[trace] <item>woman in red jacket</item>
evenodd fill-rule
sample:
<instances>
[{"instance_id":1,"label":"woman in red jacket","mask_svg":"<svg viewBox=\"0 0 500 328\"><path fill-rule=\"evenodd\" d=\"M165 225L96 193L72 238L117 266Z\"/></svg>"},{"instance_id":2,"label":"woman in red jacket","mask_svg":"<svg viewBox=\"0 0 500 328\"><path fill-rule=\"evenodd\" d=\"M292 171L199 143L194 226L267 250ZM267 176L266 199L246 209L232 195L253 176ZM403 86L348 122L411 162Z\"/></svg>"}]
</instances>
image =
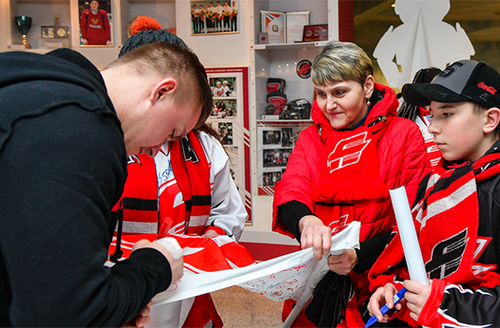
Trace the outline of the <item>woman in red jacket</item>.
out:
<instances>
[{"instance_id":1,"label":"woman in red jacket","mask_svg":"<svg viewBox=\"0 0 500 328\"><path fill-rule=\"evenodd\" d=\"M300 327L326 326L357 327L363 326L362 312L369 295L367 271L386 245L395 220L388 189L405 185L410 204L413 202L419 183L430 170L429 162L422 137L417 125L409 120L397 117L398 100L392 89L374 82L372 62L364 51L355 44L343 42L330 42L315 59L312 68L312 78L318 98L313 103L312 118L316 124L301 132L282 179L276 186L273 216L273 230L297 238L303 248L313 247L315 256L319 260L328 255L331 244L331 236L353 221L361 221L360 250L349 249L341 255L326 257L331 270L319 284L311 302L295 321L293 326ZM285 318L293 305L287 300L283 313Z\"/></svg>"}]
</instances>

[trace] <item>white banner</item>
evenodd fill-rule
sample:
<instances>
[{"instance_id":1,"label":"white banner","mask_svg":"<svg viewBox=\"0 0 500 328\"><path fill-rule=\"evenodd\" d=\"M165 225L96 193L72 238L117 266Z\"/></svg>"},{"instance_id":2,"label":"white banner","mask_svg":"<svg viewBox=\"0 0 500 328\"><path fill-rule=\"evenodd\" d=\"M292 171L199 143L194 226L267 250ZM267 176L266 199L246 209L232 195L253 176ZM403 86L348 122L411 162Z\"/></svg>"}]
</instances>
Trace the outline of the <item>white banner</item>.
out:
<instances>
[{"instance_id":1,"label":"white banner","mask_svg":"<svg viewBox=\"0 0 500 328\"><path fill-rule=\"evenodd\" d=\"M307 302L311 296L314 288L328 270L327 260L317 261L314 257L312 247L256 264L241 268L191 275L186 275L176 283L172 284L168 290L157 295L153 300L151 316L151 326L175 327L176 323L168 325L166 320L172 323L172 315L179 315L180 301L236 285L274 300L281 301L288 299L298 300L297 311L293 311L290 316L296 316ZM351 248L359 248L359 240L360 222L352 222L347 228L332 237L331 255L339 255Z\"/></svg>"}]
</instances>

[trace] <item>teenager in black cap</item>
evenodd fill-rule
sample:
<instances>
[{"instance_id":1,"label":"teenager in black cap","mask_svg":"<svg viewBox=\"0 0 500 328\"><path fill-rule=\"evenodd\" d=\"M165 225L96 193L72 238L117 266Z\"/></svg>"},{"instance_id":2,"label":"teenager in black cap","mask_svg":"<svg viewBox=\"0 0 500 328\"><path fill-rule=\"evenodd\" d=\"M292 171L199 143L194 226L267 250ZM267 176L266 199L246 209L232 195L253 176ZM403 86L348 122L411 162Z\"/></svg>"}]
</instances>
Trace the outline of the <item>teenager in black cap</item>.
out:
<instances>
[{"instance_id":1,"label":"teenager in black cap","mask_svg":"<svg viewBox=\"0 0 500 328\"><path fill-rule=\"evenodd\" d=\"M397 312L390 318L399 318L414 326L421 325L431 327L500 327L500 247L498 243L500 210L500 143L499 139L500 105L500 73L484 63L471 60L462 60L454 63L437 76L431 83L407 84L402 89L405 101L421 106L430 105L431 120L429 130L443 157L434 170L421 184L413 213L423 259L430 283L427 287L409 279L407 268L394 268L404 257L398 233L379 258L370 273L372 288L380 286L371 298L368 308L381 321L388 321L389 315L382 316L379 309L385 302L392 308L393 296L404 286L408 290L403 301L396 305Z\"/></svg>"}]
</instances>

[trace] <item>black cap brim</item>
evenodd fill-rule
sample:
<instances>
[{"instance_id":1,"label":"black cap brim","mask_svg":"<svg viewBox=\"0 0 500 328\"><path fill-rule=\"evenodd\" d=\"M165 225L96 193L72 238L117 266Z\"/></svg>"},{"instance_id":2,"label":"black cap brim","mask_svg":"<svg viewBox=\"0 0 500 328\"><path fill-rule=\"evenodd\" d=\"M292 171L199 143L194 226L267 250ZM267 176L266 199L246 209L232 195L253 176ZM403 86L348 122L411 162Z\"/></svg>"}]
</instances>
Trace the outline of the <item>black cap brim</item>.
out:
<instances>
[{"instance_id":1,"label":"black cap brim","mask_svg":"<svg viewBox=\"0 0 500 328\"><path fill-rule=\"evenodd\" d=\"M445 102L456 102L469 101L470 99L462 95L456 93L441 85L434 83L414 83L412 84L405 84L402 89L403 99L409 103L420 106L426 106L430 104L430 101Z\"/></svg>"}]
</instances>

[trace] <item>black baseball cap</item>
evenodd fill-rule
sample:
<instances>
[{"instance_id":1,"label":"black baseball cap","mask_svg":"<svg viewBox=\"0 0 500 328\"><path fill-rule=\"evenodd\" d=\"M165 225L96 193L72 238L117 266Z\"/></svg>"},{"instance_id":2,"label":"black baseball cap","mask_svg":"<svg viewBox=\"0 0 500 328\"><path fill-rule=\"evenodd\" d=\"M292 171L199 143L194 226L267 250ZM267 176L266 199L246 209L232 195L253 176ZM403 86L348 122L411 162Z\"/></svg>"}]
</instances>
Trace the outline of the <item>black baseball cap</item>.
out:
<instances>
[{"instance_id":1,"label":"black baseball cap","mask_svg":"<svg viewBox=\"0 0 500 328\"><path fill-rule=\"evenodd\" d=\"M402 89L403 97L407 102L420 106L430 105L430 101L445 102L443 103L454 102L470 101L481 105L487 108L496 107L500 108L500 75L496 70L482 62L471 60L462 60L455 62L445 69L430 83L413 83L405 84Z\"/></svg>"}]
</instances>

